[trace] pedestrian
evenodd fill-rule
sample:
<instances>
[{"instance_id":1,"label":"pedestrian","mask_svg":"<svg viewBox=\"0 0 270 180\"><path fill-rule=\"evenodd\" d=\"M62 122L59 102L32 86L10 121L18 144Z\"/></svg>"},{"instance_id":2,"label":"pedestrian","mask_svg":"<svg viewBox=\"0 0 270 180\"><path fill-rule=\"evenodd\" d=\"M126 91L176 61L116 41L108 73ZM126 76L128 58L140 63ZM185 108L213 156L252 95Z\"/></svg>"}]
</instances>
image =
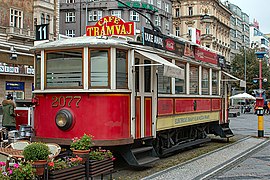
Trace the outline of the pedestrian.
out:
<instances>
[{"instance_id":1,"label":"pedestrian","mask_svg":"<svg viewBox=\"0 0 270 180\"><path fill-rule=\"evenodd\" d=\"M16 106L14 102L13 103L13 98L11 94L8 94L7 96L7 100L3 100L2 103L3 110L2 125L4 127L9 131L16 130L16 119L15 121L16 114L14 110L15 110Z\"/></svg>"}]
</instances>

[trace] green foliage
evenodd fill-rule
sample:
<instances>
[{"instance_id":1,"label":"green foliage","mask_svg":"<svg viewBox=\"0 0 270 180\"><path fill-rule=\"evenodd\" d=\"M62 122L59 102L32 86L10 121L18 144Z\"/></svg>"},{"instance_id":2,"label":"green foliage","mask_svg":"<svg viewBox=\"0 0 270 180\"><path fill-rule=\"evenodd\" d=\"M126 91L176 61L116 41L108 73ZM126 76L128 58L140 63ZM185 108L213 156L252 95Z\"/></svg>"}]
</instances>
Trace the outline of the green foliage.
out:
<instances>
[{"instance_id":1,"label":"green foliage","mask_svg":"<svg viewBox=\"0 0 270 180\"><path fill-rule=\"evenodd\" d=\"M23 155L26 161L30 161L43 160L47 160L50 153L48 146L45 144L40 142L36 142L34 143L29 144L31 145L26 146L24 150L23 151Z\"/></svg>"},{"instance_id":2,"label":"green foliage","mask_svg":"<svg viewBox=\"0 0 270 180\"><path fill-rule=\"evenodd\" d=\"M112 159L113 157L113 155L111 151L99 148L97 149L91 150L89 154L89 160L97 160Z\"/></svg>"},{"instance_id":3,"label":"green foliage","mask_svg":"<svg viewBox=\"0 0 270 180\"><path fill-rule=\"evenodd\" d=\"M20 166L14 168L12 171L11 175L10 176L11 179L15 179L17 180L22 179L20 180L27 179L34 179L35 177L35 170L30 163L26 163L19 165Z\"/></svg>"},{"instance_id":4,"label":"green foliage","mask_svg":"<svg viewBox=\"0 0 270 180\"><path fill-rule=\"evenodd\" d=\"M54 160L48 163L49 169L49 170L53 171L55 170L59 170L67 168L76 166L80 164L81 164L82 160L82 158L77 156L77 157L72 158L66 157L62 159Z\"/></svg>"},{"instance_id":5,"label":"green foliage","mask_svg":"<svg viewBox=\"0 0 270 180\"><path fill-rule=\"evenodd\" d=\"M76 150L89 150L93 144L92 140L93 136L91 135L84 134L81 138L75 137L72 142L70 148L72 148Z\"/></svg>"}]
</instances>

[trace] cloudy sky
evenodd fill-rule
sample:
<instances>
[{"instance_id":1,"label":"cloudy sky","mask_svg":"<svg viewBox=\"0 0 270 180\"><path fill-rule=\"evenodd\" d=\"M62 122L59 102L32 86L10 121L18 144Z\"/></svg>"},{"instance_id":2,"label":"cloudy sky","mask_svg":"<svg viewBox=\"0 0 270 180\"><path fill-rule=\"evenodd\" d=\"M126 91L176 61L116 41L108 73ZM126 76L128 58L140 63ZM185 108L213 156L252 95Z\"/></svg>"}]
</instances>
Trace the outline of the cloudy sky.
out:
<instances>
[{"instance_id":1,"label":"cloudy sky","mask_svg":"<svg viewBox=\"0 0 270 180\"><path fill-rule=\"evenodd\" d=\"M252 23L254 18L259 22L260 30L263 33L270 33L270 14L269 5L270 1L268 0L229 0L229 2L234 4L241 8L243 12L244 12L249 15L251 23ZM221 1L224 2L225 0Z\"/></svg>"}]
</instances>

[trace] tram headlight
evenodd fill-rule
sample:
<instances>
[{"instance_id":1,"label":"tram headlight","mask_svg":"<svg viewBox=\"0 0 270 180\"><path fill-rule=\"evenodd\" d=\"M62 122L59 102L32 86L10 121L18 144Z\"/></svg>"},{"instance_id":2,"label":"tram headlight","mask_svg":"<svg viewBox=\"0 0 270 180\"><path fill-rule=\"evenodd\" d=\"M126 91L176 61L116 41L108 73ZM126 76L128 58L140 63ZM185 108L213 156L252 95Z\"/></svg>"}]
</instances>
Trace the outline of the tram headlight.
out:
<instances>
[{"instance_id":1,"label":"tram headlight","mask_svg":"<svg viewBox=\"0 0 270 180\"><path fill-rule=\"evenodd\" d=\"M58 111L55 118L55 122L58 128L62 130L67 130L72 126L73 122L73 118L72 113L68 110L66 109L62 109Z\"/></svg>"}]
</instances>

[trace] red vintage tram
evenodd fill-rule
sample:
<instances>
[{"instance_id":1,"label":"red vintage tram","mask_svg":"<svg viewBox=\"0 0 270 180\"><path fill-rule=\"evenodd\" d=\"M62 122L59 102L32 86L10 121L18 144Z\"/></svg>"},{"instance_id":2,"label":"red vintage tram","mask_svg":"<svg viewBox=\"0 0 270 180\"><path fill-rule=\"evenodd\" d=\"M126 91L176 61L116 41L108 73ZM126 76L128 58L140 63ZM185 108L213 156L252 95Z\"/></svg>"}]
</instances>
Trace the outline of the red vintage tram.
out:
<instances>
[{"instance_id":1,"label":"red vintage tram","mask_svg":"<svg viewBox=\"0 0 270 180\"><path fill-rule=\"evenodd\" d=\"M90 37L84 36L40 44L34 48L36 53L35 68L35 82L34 99L35 103L34 116L35 141L54 142L64 145L69 145L72 138L88 133L94 135L94 142L96 146L108 146L119 150L130 165L139 166L153 162L159 156L167 154L179 149L209 141L206 134L211 133L227 138L233 135L229 127L227 110L229 86L227 80L234 77L227 73L222 71L217 62L217 54L206 50L198 46L193 49L182 41L179 45L184 45L182 57L171 51L165 51L158 48L143 45L125 38L115 37ZM203 52L209 56L204 59Z\"/></svg>"}]
</instances>

